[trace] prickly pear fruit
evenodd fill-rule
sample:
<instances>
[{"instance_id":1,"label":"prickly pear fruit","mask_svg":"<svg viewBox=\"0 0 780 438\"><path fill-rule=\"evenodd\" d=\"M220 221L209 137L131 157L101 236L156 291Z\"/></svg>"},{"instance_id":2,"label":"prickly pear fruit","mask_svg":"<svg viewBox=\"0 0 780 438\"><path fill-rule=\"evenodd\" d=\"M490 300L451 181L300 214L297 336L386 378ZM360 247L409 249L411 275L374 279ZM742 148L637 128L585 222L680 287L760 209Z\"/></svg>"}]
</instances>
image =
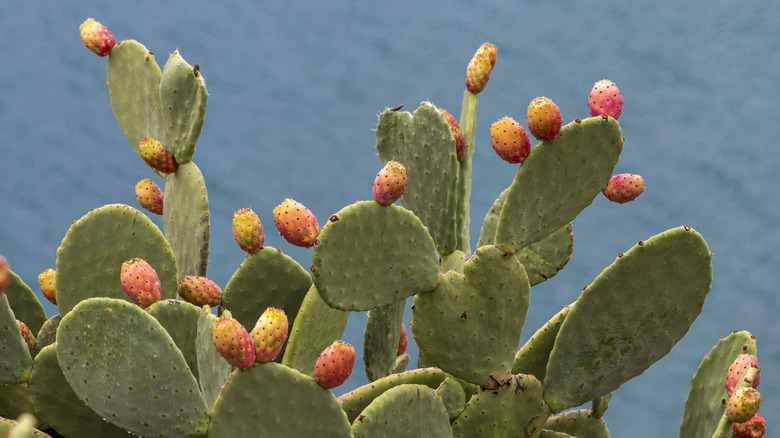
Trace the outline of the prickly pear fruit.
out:
<instances>
[{"instance_id":1,"label":"prickly pear fruit","mask_svg":"<svg viewBox=\"0 0 780 438\"><path fill-rule=\"evenodd\" d=\"M121 268L120 277L123 290L131 300L140 306L145 308L161 298L161 283L156 272L149 263L139 258L135 258L123 263Z\"/></svg>"},{"instance_id":2,"label":"prickly pear fruit","mask_svg":"<svg viewBox=\"0 0 780 438\"><path fill-rule=\"evenodd\" d=\"M115 37L108 31L106 27L92 18L88 18L79 27L81 38L86 47L93 52L102 57L108 54L115 44Z\"/></svg>"},{"instance_id":3,"label":"prickly pear fruit","mask_svg":"<svg viewBox=\"0 0 780 438\"><path fill-rule=\"evenodd\" d=\"M612 202L621 203L626 203L632 201L644 192L645 188L643 179L640 175L624 173L612 177L608 182L606 187L602 192L604 196Z\"/></svg>"},{"instance_id":4,"label":"prickly pear fruit","mask_svg":"<svg viewBox=\"0 0 780 438\"><path fill-rule=\"evenodd\" d=\"M152 213L160 215L163 213L164 194L160 187L155 182L148 178L146 178L139 181L135 186L135 192L137 200L142 207Z\"/></svg>"},{"instance_id":5,"label":"prickly pear fruit","mask_svg":"<svg viewBox=\"0 0 780 438\"><path fill-rule=\"evenodd\" d=\"M373 187L373 192L374 200L383 206L387 206L392 204L402 196L405 190L407 183L407 172L404 165L396 161L391 160L386 163L384 167L380 170L376 176Z\"/></svg>"},{"instance_id":6,"label":"prickly pear fruit","mask_svg":"<svg viewBox=\"0 0 780 438\"><path fill-rule=\"evenodd\" d=\"M178 293L183 299L192 304L199 307L206 305L210 307L218 306L221 302L223 290L215 283L206 277L201 276L187 275L182 278L177 287Z\"/></svg>"},{"instance_id":7,"label":"prickly pear fruit","mask_svg":"<svg viewBox=\"0 0 780 438\"><path fill-rule=\"evenodd\" d=\"M491 72L495 65L497 57L497 52L495 46L490 43L483 43L472 58L467 67L467 73L466 86L469 92L476 94L482 92L486 86L490 78Z\"/></svg>"},{"instance_id":8,"label":"prickly pear fruit","mask_svg":"<svg viewBox=\"0 0 780 438\"><path fill-rule=\"evenodd\" d=\"M748 354L739 354L729 367L726 374L725 385L728 395L730 396L735 388L739 383L740 379L745 371L750 367L753 366L758 369L758 371L751 385L754 390L758 386L760 378L760 367L755 356Z\"/></svg>"},{"instance_id":9,"label":"prickly pear fruit","mask_svg":"<svg viewBox=\"0 0 780 438\"><path fill-rule=\"evenodd\" d=\"M465 137L459 126L458 122L456 120L450 113L443 109L439 109L440 112L442 112L450 126L453 137L456 143L456 154L458 162L462 162L465 155L466 149L466 142Z\"/></svg>"},{"instance_id":10,"label":"prickly pear fruit","mask_svg":"<svg viewBox=\"0 0 780 438\"><path fill-rule=\"evenodd\" d=\"M268 307L258 319L250 335L254 346L256 362L268 362L274 360L281 350L288 335L288 319L284 311L278 308Z\"/></svg>"},{"instance_id":11,"label":"prickly pear fruit","mask_svg":"<svg viewBox=\"0 0 780 438\"><path fill-rule=\"evenodd\" d=\"M406 350L408 346L408 336L407 331L404 324L402 327L401 332L399 338L399 343L397 351L397 355L399 355L403 354Z\"/></svg>"},{"instance_id":12,"label":"prickly pear fruit","mask_svg":"<svg viewBox=\"0 0 780 438\"><path fill-rule=\"evenodd\" d=\"M216 321L212 331L214 345L221 356L227 360L232 365L241 369L246 369L252 366L255 361L255 350L248 332L243 325L234 318L226 316L222 316Z\"/></svg>"},{"instance_id":13,"label":"prickly pear fruit","mask_svg":"<svg viewBox=\"0 0 780 438\"><path fill-rule=\"evenodd\" d=\"M175 158L168 148L164 144L159 141L149 137L142 140L139 146L142 159L153 169L163 173L168 174L175 172L178 167L178 163L176 162Z\"/></svg>"},{"instance_id":14,"label":"prickly pear fruit","mask_svg":"<svg viewBox=\"0 0 780 438\"><path fill-rule=\"evenodd\" d=\"M746 422L734 424L733 428L733 432L736 438L763 438L766 431L766 422L760 414L756 414L754 417Z\"/></svg>"},{"instance_id":15,"label":"prickly pear fruit","mask_svg":"<svg viewBox=\"0 0 780 438\"><path fill-rule=\"evenodd\" d=\"M355 352L354 347L347 343L336 339L330 346L325 348L316 361L314 373L316 381L322 386L328 389L336 387L344 383L350 375L354 366L355 360Z\"/></svg>"},{"instance_id":16,"label":"prickly pear fruit","mask_svg":"<svg viewBox=\"0 0 780 438\"><path fill-rule=\"evenodd\" d=\"M259 218L255 212L250 208L243 208L236 211L234 214L232 226L233 235L240 248L248 253L252 253L257 251L264 246L264 237L263 228Z\"/></svg>"},{"instance_id":17,"label":"prickly pear fruit","mask_svg":"<svg viewBox=\"0 0 780 438\"><path fill-rule=\"evenodd\" d=\"M26 324L19 320L17 320L18 325L21 332L22 337L27 345L29 350L32 351L35 346L35 338L31 331Z\"/></svg>"},{"instance_id":18,"label":"prickly pear fruit","mask_svg":"<svg viewBox=\"0 0 780 438\"><path fill-rule=\"evenodd\" d=\"M57 303L56 297L55 282L55 270L50 268L45 270L38 276L38 280L40 287L40 289L44 297L53 304L56 305Z\"/></svg>"},{"instance_id":19,"label":"prickly pear fruit","mask_svg":"<svg viewBox=\"0 0 780 438\"><path fill-rule=\"evenodd\" d=\"M527 110L527 123L528 129L534 137L541 141L553 141L558 135L562 126L562 119L559 107L550 99L543 96L532 100Z\"/></svg>"},{"instance_id":20,"label":"prickly pear fruit","mask_svg":"<svg viewBox=\"0 0 780 438\"><path fill-rule=\"evenodd\" d=\"M11 282L11 269L9 264L6 258L0 255L0 297L4 294Z\"/></svg>"},{"instance_id":21,"label":"prickly pear fruit","mask_svg":"<svg viewBox=\"0 0 780 438\"><path fill-rule=\"evenodd\" d=\"M759 411L761 404L761 398L758 391L751 387L747 387L736 390L730 397L727 403L726 410L726 417L731 421L735 423L742 423L746 422L755 416Z\"/></svg>"},{"instance_id":22,"label":"prickly pear fruit","mask_svg":"<svg viewBox=\"0 0 780 438\"><path fill-rule=\"evenodd\" d=\"M320 228L316 219L312 212L302 204L288 198L274 209L274 222L277 229L286 241L296 246L303 247L310 247L314 245L316 239L320 232Z\"/></svg>"},{"instance_id":23,"label":"prickly pear fruit","mask_svg":"<svg viewBox=\"0 0 780 438\"><path fill-rule=\"evenodd\" d=\"M503 117L493 124L490 131L491 135L491 142L494 150L503 160L512 163L521 163L529 153L531 148L530 140L524 128L512 118L508 117Z\"/></svg>"},{"instance_id":24,"label":"prickly pear fruit","mask_svg":"<svg viewBox=\"0 0 780 438\"><path fill-rule=\"evenodd\" d=\"M615 84L609 80L604 79L595 83L589 95L588 104L589 109L592 116L596 116L605 114L618 120L622 112L623 100L621 92Z\"/></svg>"}]
</instances>

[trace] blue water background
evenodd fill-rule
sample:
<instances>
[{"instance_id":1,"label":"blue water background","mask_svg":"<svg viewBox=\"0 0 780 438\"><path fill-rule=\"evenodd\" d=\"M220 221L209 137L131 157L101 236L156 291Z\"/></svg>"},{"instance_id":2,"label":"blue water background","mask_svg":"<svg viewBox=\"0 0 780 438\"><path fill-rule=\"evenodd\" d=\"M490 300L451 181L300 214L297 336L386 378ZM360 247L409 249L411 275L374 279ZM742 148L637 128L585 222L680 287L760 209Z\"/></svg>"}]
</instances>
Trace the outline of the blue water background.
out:
<instances>
[{"instance_id":1,"label":"blue water background","mask_svg":"<svg viewBox=\"0 0 780 438\"><path fill-rule=\"evenodd\" d=\"M618 206L600 196L574 221L575 247L571 262L558 276L534 288L524 338L577 296L620 252L661 231L687 223L705 236L714 255L714 282L703 311L685 338L663 360L615 392L605 418L614 437L677 436L690 378L705 353L732 330L749 330L757 336L762 373L763 412L775 431L780 404L780 327L777 323L780 231L777 127L780 114L780 3L763 1L613 2L328 2L160 2L147 0L132 2L1 2L0 12L0 249L17 273L37 291L37 274L55 264L56 250L71 223L92 208L115 202L136 206L133 188L138 179L155 177L133 151L113 118L105 85L105 61L86 51L78 37L78 25L90 15L107 25L118 39L136 38L153 51L160 66L176 48L188 62L199 64L210 94L206 121L194 158L207 180L212 230L209 276L223 287L245 255L231 238L231 218L237 208L252 206L266 226L266 245L280 248L308 268L312 251L294 248L281 239L272 226L272 209L288 196L306 204L321 220L358 199L370 199L373 179L380 166L373 132L379 111L402 103L411 111L424 99L459 115L467 61L482 42L491 40L498 48L498 62L486 92L480 94L472 195L472 242L476 242L482 218L516 171L490 150L489 125L506 114L522 121L529 101L544 94L560 106L565 122L587 115L586 98L593 82L606 77L618 83L626 102L620 122L627 142L617 171L643 174L648 190L635 202ZM365 313L352 315L344 339L360 349ZM366 383L361 363L337 395ZM57 311L47 303L48 315Z\"/></svg>"}]
</instances>

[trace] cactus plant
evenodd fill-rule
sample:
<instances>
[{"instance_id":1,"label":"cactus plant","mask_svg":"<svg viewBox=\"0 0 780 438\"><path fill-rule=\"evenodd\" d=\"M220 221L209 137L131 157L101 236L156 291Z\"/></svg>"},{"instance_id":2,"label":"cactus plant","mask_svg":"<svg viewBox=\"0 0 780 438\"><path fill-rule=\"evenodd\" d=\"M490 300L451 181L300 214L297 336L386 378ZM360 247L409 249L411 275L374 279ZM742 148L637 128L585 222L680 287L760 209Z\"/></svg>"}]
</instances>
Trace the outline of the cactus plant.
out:
<instances>
[{"instance_id":1,"label":"cactus plant","mask_svg":"<svg viewBox=\"0 0 780 438\"><path fill-rule=\"evenodd\" d=\"M308 271L280 249L263 246L262 227L253 212L253 236L245 226L234 237L248 253L219 296L219 285L207 283L210 213L205 178L192 158L204 122L208 95L204 75L174 50L161 71L150 51L135 40L125 40L98 50L108 56L107 84L115 117L131 146L164 181L163 233L142 211L118 203L97 208L72 223L57 251L54 287L59 314L48 319L31 291L0 255L0 431L48 436L32 426L59 436L88 436L227 437L255 433L265 436L515 436L538 437L609 436L603 416L613 392L667 354L700 314L712 281L711 253L703 237L690 226L677 227L644 239L620 255L584 289L577 300L557 313L521 347L520 341L534 286L555 276L573 254L573 220L608 186L625 143L621 127L622 97L610 81L610 101L591 96L602 111L559 128L560 114L555 111L553 134L528 127L543 142L530 149L526 134L515 180L498 197L484 219L476 248L469 240L472 157L475 150L477 94L485 91L497 58L495 45L483 43L468 66L460 121L427 101L412 113L388 108L377 117L376 146L382 165L404 163L406 185L374 201L358 201L331 214L321 228L310 211L290 198L277 208L275 225L291 245L313 247ZM740 353L756 355L755 338L739 331L721 341L705 359L692 380L680 436L726 436L732 425L724 413L726 369ZM355 351L340 340L351 312L368 311L363 349L366 373L373 382L336 398L330 388L350 376ZM144 259L159 279L159 301L138 306L122 291L121 264L134 259ZM283 334L267 339L254 330L252 337L269 343L270 353L259 359L235 356L235 346L254 352L246 327L276 327L280 320L267 321L266 308L285 317ZM406 370L411 358L399 346L406 300L413 299L411 334L421 351L417 369ZM321 351L341 345L346 366L338 369L339 379L322 379L335 365L318 363ZM27 347L17 319L37 335L33 348ZM759 379L751 366L739 376L742 388ZM208 288L209 300L190 297L199 286ZM179 293L191 302L175 300Z\"/></svg>"}]
</instances>

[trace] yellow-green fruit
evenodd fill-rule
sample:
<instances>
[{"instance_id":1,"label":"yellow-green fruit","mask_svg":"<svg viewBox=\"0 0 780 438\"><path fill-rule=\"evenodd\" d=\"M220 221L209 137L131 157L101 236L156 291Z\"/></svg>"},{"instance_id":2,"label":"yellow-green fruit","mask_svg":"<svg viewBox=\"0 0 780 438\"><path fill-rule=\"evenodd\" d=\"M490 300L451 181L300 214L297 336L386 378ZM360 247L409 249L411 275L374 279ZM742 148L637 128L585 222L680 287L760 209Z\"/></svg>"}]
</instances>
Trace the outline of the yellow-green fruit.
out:
<instances>
[{"instance_id":1,"label":"yellow-green fruit","mask_svg":"<svg viewBox=\"0 0 780 438\"><path fill-rule=\"evenodd\" d=\"M761 398L758 391L751 387L747 387L736 390L729 398L726 409L726 417L731 421L735 423L743 423L748 421L758 413L761 405Z\"/></svg>"},{"instance_id":2,"label":"yellow-green fruit","mask_svg":"<svg viewBox=\"0 0 780 438\"><path fill-rule=\"evenodd\" d=\"M562 118L560 110L556 104L551 99L544 97L539 97L532 100L527 110L527 125L530 132L533 136L539 140L548 142L554 140L558 135L562 126Z\"/></svg>"},{"instance_id":3,"label":"yellow-green fruit","mask_svg":"<svg viewBox=\"0 0 780 438\"><path fill-rule=\"evenodd\" d=\"M288 336L288 319L284 311L278 308L268 307L258 319L255 326L250 334L255 350L255 362L268 362L274 360L281 350Z\"/></svg>"},{"instance_id":4,"label":"yellow-green fruit","mask_svg":"<svg viewBox=\"0 0 780 438\"><path fill-rule=\"evenodd\" d=\"M255 252L262 248L264 243L264 234L262 225L258 216L251 208L242 208L235 212L232 225L233 236L241 249L249 253Z\"/></svg>"},{"instance_id":5,"label":"yellow-green fruit","mask_svg":"<svg viewBox=\"0 0 780 438\"><path fill-rule=\"evenodd\" d=\"M497 57L497 52L495 46L490 43L483 43L472 58L467 67L467 73L466 86L469 91L476 94L482 92L486 86L490 78L491 73L495 65Z\"/></svg>"},{"instance_id":6,"label":"yellow-green fruit","mask_svg":"<svg viewBox=\"0 0 780 438\"><path fill-rule=\"evenodd\" d=\"M148 137L143 139L139 145L140 153L143 160L153 169L166 174L175 172L178 167L178 164L170 150L161 142L152 138Z\"/></svg>"},{"instance_id":7,"label":"yellow-green fruit","mask_svg":"<svg viewBox=\"0 0 780 438\"><path fill-rule=\"evenodd\" d=\"M55 283L55 273L54 269L48 269L39 274L38 279L41 291L45 298L53 304L57 304L56 296Z\"/></svg>"}]
</instances>

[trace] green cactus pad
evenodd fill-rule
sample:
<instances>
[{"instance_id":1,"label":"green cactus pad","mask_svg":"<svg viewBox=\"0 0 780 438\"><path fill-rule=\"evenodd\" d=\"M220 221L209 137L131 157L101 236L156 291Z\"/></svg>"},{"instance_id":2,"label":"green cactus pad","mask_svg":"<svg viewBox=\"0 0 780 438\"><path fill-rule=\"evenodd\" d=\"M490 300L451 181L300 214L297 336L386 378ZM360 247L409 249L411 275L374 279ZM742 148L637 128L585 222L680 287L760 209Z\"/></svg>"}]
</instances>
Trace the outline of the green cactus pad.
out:
<instances>
[{"instance_id":1,"label":"green cactus pad","mask_svg":"<svg viewBox=\"0 0 780 438\"><path fill-rule=\"evenodd\" d=\"M468 257L464 251L456 250L451 253L441 258L439 271L442 273L446 273L451 270L459 273L463 274L466 261L467 261Z\"/></svg>"},{"instance_id":2,"label":"green cactus pad","mask_svg":"<svg viewBox=\"0 0 780 438\"><path fill-rule=\"evenodd\" d=\"M33 351L33 355L36 355L46 346L56 342L56 333L62 317L58 314L47 320L42 326L35 338L35 346Z\"/></svg>"},{"instance_id":3,"label":"green cactus pad","mask_svg":"<svg viewBox=\"0 0 780 438\"><path fill-rule=\"evenodd\" d=\"M332 307L344 310L363 311L394 303L420 292L432 290L437 285L439 263L433 241L422 222L410 211L394 205L384 206L372 201L361 201L346 207L331 217L321 230L312 258L313 280L322 299Z\"/></svg>"},{"instance_id":4,"label":"green cactus pad","mask_svg":"<svg viewBox=\"0 0 780 438\"><path fill-rule=\"evenodd\" d=\"M424 437L437 438L452 438L448 414L444 406L434 390L424 385L412 384L404 384L390 389L375 399L366 407L352 424L352 434L354 438L413 438Z\"/></svg>"},{"instance_id":5,"label":"green cactus pad","mask_svg":"<svg viewBox=\"0 0 780 438\"><path fill-rule=\"evenodd\" d=\"M543 426L544 430L555 431L568 434L578 438L610 438L609 432L603 418L598 418L592 415L591 411L586 409L569 411L550 417Z\"/></svg>"},{"instance_id":6,"label":"green cactus pad","mask_svg":"<svg viewBox=\"0 0 780 438\"><path fill-rule=\"evenodd\" d=\"M466 395L462 386L455 378L447 377L436 390L436 394L441 400L447 412L450 419L456 418L464 408L466 403Z\"/></svg>"},{"instance_id":7,"label":"green cactus pad","mask_svg":"<svg viewBox=\"0 0 780 438\"><path fill-rule=\"evenodd\" d=\"M410 355L406 353L400 354L402 355L397 355L394 361L393 369L391 374L396 374L404 372L408 366L410 362Z\"/></svg>"},{"instance_id":8,"label":"green cactus pad","mask_svg":"<svg viewBox=\"0 0 780 438\"><path fill-rule=\"evenodd\" d=\"M73 223L59 247L56 262L56 279L57 303L59 314L64 316L81 301L93 297L110 297L130 301L121 288L120 274L122 263L137 257L146 260L157 272L162 288L162 299L177 297L175 276L176 264L172 250L157 226L141 212L129 206L118 204L113 204L94 209Z\"/></svg>"},{"instance_id":9,"label":"green cactus pad","mask_svg":"<svg viewBox=\"0 0 780 438\"><path fill-rule=\"evenodd\" d=\"M29 348L22 337L15 315L9 305L6 295L2 293L0 300L0 384L13 384L26 383L29 378L32 365L32 359Z\"/></svg>"},{"instance_id":10,"label":"green cactus pad","mask_svg":"<svg viewBox=\"0 0 780 438\"><path fill-rule=\"evenodd\" d=\"M5 293L9 304L16 318L26 324L33 334L37 333L47 318L42 305L31 288L25 284L19 276L11 271L11 281Z\"/></svg>"},{"instance_id":11,"label":"green cactus pad","mask_svg":"<svg viewBox=\"0 0 780 438\"><path fill-rule=\"evenodd\" d=\"M711 254L703 237L689 226L669 230L636 245L625 253L621 253L613 264L605 269L581 294L562 323L549 359L545 379L545 400L554 413L576 406L612 391L630 379L640 374L670 351L685 334L701 311L712 281Z\"/></svg>"},{"instance_id":12,"label":"green cactus pad","mask_svg":"<svg viewBox=\"0 0 780 438\"><path fill-rule=\"evenodd\" d=\"M213 407L208 434L208 438L232 438L246 435L279 438L319 437L350 437L350 425L345 414L337 401L330 391L320 386L310 377L278 363L258 363L246 370L235 370Z\"/></svg>"},{"instance_id":13,"label":"green cactus pad","mask_svg":"<svg viewBox=\"0 0 780 438\"><path fill-rule=\"evenodd\" d=\"M567 305L534 333L524 345L517 351L512 369L512 374L516 374L520 373L533 375L543 382L546 373L546 369L550 353L554 345L556 337L562 323L568 314L572 305Z\"/></svg>"},{"instance_id":14,"label":"green cactus pad","mask_svg":"<svg viewBox=\"0 0 780 438\"><path fill-rule=\"evenodd\" d=\"M474 141L476 129L476 112L478 104L478 98L477 94L464 90L460 119L458 123L465 138L466 142L466 150L462 161L459 167L459 172L457 186L457 201L458 203L456 217L457 243L456 248L466 253L470 254L471 249L469 229L470 221L470 204L469 200L471 192L472 159L475 148ZM479 247L484 245L476 245Z\"/></svg>"},{"instance_id":15,"label":"green cactus pad","mask_svg":"<svg viewBox=\"0 0 780 438\"><path fill-rule=\"evenodd\" d=\"M456 249L458 228L456 211L458 206L457 189L459 166L454 139L445 117L435 106L428 102L423 102L413 114L387 109L380 114L376 130L377 146L379 156L383 163L393 160L403 163L407 170L407 187L401 199L403 205L417 215L428 229L440 254L445 255Z\"/></svg>"},{"instance_id":16,"label":"green cactus pad","mask_svg":"<svg viewBox=\"0 0 780 438\"><path fill-rule=\"evenodd\" d=\"M201 309L187 302L176 300L163 300L153 303L148 309L148 313L157 319L166 330L182 353L192 374L198 379L196 346L198 322L201 313Z\"/></svg>"},{"instance_id":17,"label":"green cactus pad","mask_svg":"<svg viewBox=\"0 0 780 438\"><path fill-rule=\"evenodd\" d=\"M598 397L591 401L591 407L590 412L593 417L597 418L601 418L609 407L609 403L612 397L613 393L612 392Z\"/></svg>"},{"instance_id":18,"label":"green cactus pad","mask_svg":"<svg viewBox=\"0 0 780 438\"><path fill-rule=\"evenodd\" d=\"M508 384L492 391L479 391L473 395L460 415L452 424L453 437L485 437L534 436L551 413L542 398L543 390L541 382L533 376L519 374L511 377Z\"/></svg>"},{"instance_id":19,"label":"green cactus pad","mask_svg":"<svg viewBox=\"0 0 780 438\"><path fill-rule=\"evenodd\" d=\"M371 381L393 374L403 320L406 301L402 300L395 303L370 310L367 315L366 326L363 341L363 357L367 378Z\"/></svg>"},{"instance_id":20,"label":"green cactus pad","mask_svg":"<svg viewBox=\"0 0 780 438\"><path fill-rule=\"evenodd\" d=\"M725 404L723 400L728 398L725 386L725 378L727 370L736 357L741 354L750 354L755 356L757 352L755 337L745 330L733 333L719 341L703 359L698 369L691 379L691 386L685 404L680 430L680 438L697 436L708 437L713 435L725 410Z\"/></svg>"},{"instance_id":21,"label":"green cactus pad","mask_svg":"<svg viewBox=\"0 0 780 438\"><path fill-rule=\"evenodd\" d=\"M288 319L288 328L293 325L303 300L311 285L311 276L294 259L284 254L278 249L270 247L263 248L247 256L227 283L222 299L222 306L232 312L233 316L251 332L258 319L268 307L283 309ZM275 361L280 362L285 350L286 344Z\"/></svg>"},{"instance_id":22,"label":"green cactus pad","mask_svg":"<svg viewBox=\"0 0 780 438\"><path fill-rule=\"evenodd\" d=\"M61 434L68 437L127 437L129 432L105 420L82 402L71 388L61 370L57 358L56 345L48 345L35 358L29 389L36 409L47 423L57 430Z\"/></svg>"},{"instance_id":23,"label":"green cactus pad","mask_svg":"<svg viewBox=\"0 0 780 438\"><path fill-rule=\"evenodd\" d=\"M483 220L477 245L477 247L494 244L496 231L499 218L510 187L506 187L500 194L486 214Z\"/></svg>"},{"instance_id":24,"label":"green cactus pad","mask_svg":"<svg viewBox=\"0 0 780 438\"><path fill-rule=\"evenodd\" d=\"M529 304L530 287L524 269L517 259L493 246L486 246L478 249L465 266L465 275L450 271L433 291L417 294L412 309L412 333L417 344L427 360L454 376L478 385L488 384L491 375L507 374L511 371L514 355L518 347Z\"/></svg>"},{"instance_id":25,"label":"green cactus pad","mask_svg":"<svg viewBox=\"0 0 780 438\"><path fill-rule=\"evenodd\" d=\"M196 349L198 376L200 388L208 407L212 407L220 392L222 387L226 382L232 371L232 366L225 360L222 357L216 349L213 339L213 327L218 317L212 314L209 308L204 306L200 311L197 327ZM230 314L229 310L226 314Z\"/></svg>"},{"instance_id":26,"label":"green cactus pad","mask_svg":"<svg viewBox=\"0 0 780 438\"><path fill-rule=\"evenodd\" d=\"M194 154L195 146L200 134L204 122L208 96L204 78L196 64L195 68L187 63L176 50L169 57L164 67L159 85L159 89L162 119L165 125L167 145L180 165L189 162Z\"/></svg>"},{"instance_id":27,"label":"green cactus pad","mask_svg":"<svg viewBox=\"0 0 780 438\"><path fill-rule=\"evenodd\" d=\"M199 389L197 381L190 371L181 352L163 326L143 309L126 301L109 298L91 298L81 302L63 317L57 335L57 355L61 369L71 387L80 399L99 415L118 426L140 435L151 435L159 437L200 437L205 435L209 422L208 409Z\"/></svg>"},{"instance_id":28,"label":"green cactus pad","mask_svg":"<svg viewBox=\"0 0 780 438\"><path fill-rule=\"evenodd\" d=\"M404 384L419 384L424 385L432 389L437 389L445 379L451 376L437 368L422 368L391 375L355 389L348 393L341 395L338 399L350 422L354 422L360 413L376 398L391 388Z\"/></svg>"},{"instance_id":29,"label":"green cactus pad","mask_svg":"<svg viewBox=\"0 0 780 438\"><path fill-rule=\"evenodd\" d=\"M47 424L40 416L33 403L28 383L20 383L18 384L0 384L0 417L11 418L18 418L24 413L32 414L37 420L37 425L42 428L46 428Z\"/></svg>"},{"instance_id":30,"label":"green cactus pad","mask_svg":"<svg viewBox=\"0 0 780 438\"><path fill-rule=\"evenodd\" d=\"M177 282L187 275L206 276L210 234L210 221L208 197L204 179L201 172L194 162L187 162L179 166L175 173L169 175L165 188L163 215L165 235L172 248L176 258L177 268L176 278Z\"/></svg>"},{"instance_id":31,"label":"green cactus pad","mask_svg":"<svg viewBox=\"0 0 780 438\"><path fill-rule=\"evenodd\" d=\"M579 214L605 187L619 159L623 144L621 129L617 121L610 117L604 116L575 121L563 127L555 141L541 143L534 148L521 165L508 192L497 224L495 244L506 252L514 253L562 228Z\"/></svg>"},{"instance_id":32,"label":"green cactus pad","mask_svg":"<svg viewBox=\"0 0 780 438\"><path fill-rule=\"evenodd\" d=\"M310 376L314 376L314 367L319 354L334 341L341 338L346 327L350 312L336 309L328 306L319 296L313 284L304 298L298 313L290 327L288 340L282 363L287 366Z\"/></svg>"}]
</instances>

